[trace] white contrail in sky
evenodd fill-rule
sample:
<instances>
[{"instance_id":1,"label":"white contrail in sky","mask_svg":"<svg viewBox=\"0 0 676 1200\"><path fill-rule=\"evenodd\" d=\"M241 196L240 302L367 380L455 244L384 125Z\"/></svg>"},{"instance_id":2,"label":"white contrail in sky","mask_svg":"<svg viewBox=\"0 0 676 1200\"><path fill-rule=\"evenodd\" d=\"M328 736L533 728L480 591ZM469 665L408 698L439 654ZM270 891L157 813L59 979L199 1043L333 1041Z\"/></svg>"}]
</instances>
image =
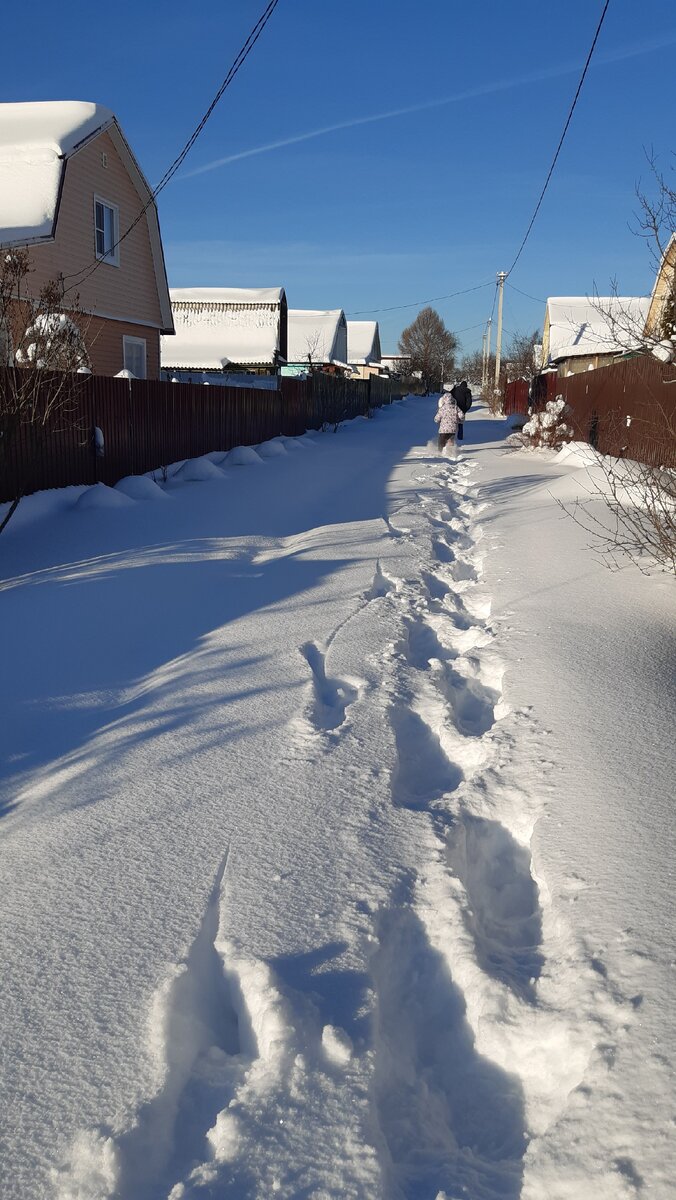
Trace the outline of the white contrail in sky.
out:
<instances>
[{"instance_id":1,"label":"white contrail in sky","mask_svg":"<svg viewBox=\"0 0 676 1200\"><path fill-rule=\"evenodd\" d=\"M445 97L375 114L349 119L222 157L182 174L181 179L190 178L248 158L321 137L334 132L430 110L466 100L506 91L533 83L539 83L579 71L579 64L568 64L542 70L514 79L485 84ZM676 43L676 33L612 51L597 56L592 65L598 66L633 58Z\"/></svg>"}]
</instances>

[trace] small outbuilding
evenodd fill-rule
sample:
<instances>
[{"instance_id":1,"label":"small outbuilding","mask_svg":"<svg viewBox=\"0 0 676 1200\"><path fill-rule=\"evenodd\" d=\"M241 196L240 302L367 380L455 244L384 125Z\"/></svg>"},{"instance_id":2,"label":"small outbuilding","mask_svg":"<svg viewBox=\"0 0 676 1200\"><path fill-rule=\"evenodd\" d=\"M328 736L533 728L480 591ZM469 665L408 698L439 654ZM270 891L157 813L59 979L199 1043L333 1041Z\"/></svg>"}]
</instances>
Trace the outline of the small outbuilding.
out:
<instances>
[{"instance_id":1,"label":"small outbuilding","mask_svg":"<svg viewBox=\"0 0 676 1200\"><path fill-rule=\"evenodd\" d=\"M348 363L352 369L353 374L361 378L367 378L371 375L381 375L381 350L378 321L347 321L347 337Z\"/></svg>"},{"instance_id":2,"label":"small outbuilding","mask_svg":"<svg viewBox=\"0 0 676 1200\"><path fill-rule=\"evenodd\" d=\"M297 375L312 369L320 369L330 373L340 374L348 371L347 321L343 310L306 310L290 309L289 315L287 367L283 369L282 374Z\"/></svg>"},{"instance_id":3,"label":"small outbuilding","mask_svg":"<svg viewBox=\"0 0 676 1200\"><path fill-rule=\"evenodd\" d=\"M285 291L282 287L248 288L170 288L171 305L176 332L174 337L162 339L162 377L184 382L229 383L232 375L244 373L256 376L275 376L287 357L288 311Z\"/></svg>"}]
</instances>

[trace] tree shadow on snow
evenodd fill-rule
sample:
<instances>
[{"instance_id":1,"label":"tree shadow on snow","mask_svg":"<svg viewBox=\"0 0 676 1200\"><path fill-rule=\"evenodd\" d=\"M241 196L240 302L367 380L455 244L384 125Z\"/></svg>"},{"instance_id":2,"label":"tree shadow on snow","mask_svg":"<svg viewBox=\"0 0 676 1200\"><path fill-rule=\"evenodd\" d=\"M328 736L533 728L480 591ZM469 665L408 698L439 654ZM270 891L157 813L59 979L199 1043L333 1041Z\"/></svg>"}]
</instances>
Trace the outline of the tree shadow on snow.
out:
<instances>
[{"instance_id":1,"label":"tree shadow on snow","mask_svg":"<svg viewBox=\"0 0 676 1200\"><path fill-rule=\"evenodd\" d=\"M169 504L138 503L128 508L85 512L63 509L11 534L11 525L3 539L0 640L5 672L3 727L7 742L6 780L32 771L82 744L121 714L118 705L125 691L157 669L192 651L202 637L260 609L277 605L319 585L353 558L338 551L341 524L387 516L387 485L391 471L419 436L419 425L403 421L368 422L374 436L364 438L362 421L314 441L306 453L279 458L259 468L233 468L221 483L186 484L172 492ZM267 539L286 538L332 524L319 558L287 555L258 563L255 555Z\"/></svg>"}]
</instances>

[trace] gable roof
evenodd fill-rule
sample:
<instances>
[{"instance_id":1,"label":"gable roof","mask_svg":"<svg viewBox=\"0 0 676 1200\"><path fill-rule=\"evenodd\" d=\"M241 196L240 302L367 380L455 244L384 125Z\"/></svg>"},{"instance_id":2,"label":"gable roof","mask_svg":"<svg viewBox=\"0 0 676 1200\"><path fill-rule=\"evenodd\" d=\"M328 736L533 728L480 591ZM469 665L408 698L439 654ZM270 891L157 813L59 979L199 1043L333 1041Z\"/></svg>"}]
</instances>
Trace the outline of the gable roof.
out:
<instances>
[{"instance_id":1,"label":"gable roof","mask_svg":"<svg viewBox=\"0 0 676 1200\"><path fill-rule=\"evenodd\" d=\"M614 297L548 297L546 312L549 322L548 360L552 362L573 357L621 353L639 346L650 302L647 297Z\"/></svg>"},{"instance_id":2,"label":"gable roof","mask_svg":"<svg viewBox=\"0 0 676 1200\"><path fill-rule=\"evenodd\" d=\"M381 352L378 321L347 321L347 333L348 363L353 365L381 362Z\"/></svg>"},{"instance_id":3,"label":"gable roof","mask_svg":"<svg viewBox=\"0 0 676 1200\"><path fill-rule=\"evenodd\" d=\"M347 363L347 324L343 310L306 310L290 309L288 315L288 347L287 362L292 363L307 363L309 355L315 363Z\"/></svg>"},{"instance_id":4,"label":"gable roof","mask_svg":"<svg viewBox=\"0 0 676 1200\"><path fill-rule=\"evenodd\" d=\"M177 335L168 340L162 339L161 354L163 367L188 370L221 370L231 364L273 366L282 350L281 315L287 304L283 287L256 289L226 288L175 288L170 293Z\"/></svg>"},{"instance_id":5,"label":"gable roof","mask_svg":"<svg viewBox=\"0 0 676 1200\"><path fill-rule=\"evenodd\" d=\"M191 287L187 288L170 288L171 303L208 303L228 305L240 304L244 305L281 304L286 300L284 288L280 287L266 288L233 288L211 287Z\"/></svg>"},{"instance_id":6,"label":"gable roof","mask_svg":"<svg viewBox=\"0 0 676 1200\"><path fill-rule=\"evenodd\" d=\"M152 192L127 142L113 113L102 105L79 101L54 101L0 104L0 246L24 246L53 240L56 234L63 181L68 160L94 138L107 131L138 194L141 208L147 204L146 218L164 333L174 331L157 210Z\"/></svg>"}]
</instances>

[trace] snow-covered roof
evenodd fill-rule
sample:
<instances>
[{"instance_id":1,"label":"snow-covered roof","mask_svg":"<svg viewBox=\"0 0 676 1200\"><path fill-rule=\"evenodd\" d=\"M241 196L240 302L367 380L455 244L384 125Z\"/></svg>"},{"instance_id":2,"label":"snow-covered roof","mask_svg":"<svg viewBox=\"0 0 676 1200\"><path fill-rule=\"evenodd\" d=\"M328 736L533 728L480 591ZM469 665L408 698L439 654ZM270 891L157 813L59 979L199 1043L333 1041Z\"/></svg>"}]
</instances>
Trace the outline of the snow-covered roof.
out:
<instances>
[{"instance_id":1,"label":"snow-covered roof","mask_svg":"<svg viewBox=\"0 0 676 1200\"><path fill-rule=\"evenodd\" d=\"M66 161L93 138L106 131L122 161L143 205L147 205L146 217L152 259L162 319L162 332L169 332L173 329L164 258L156 206L149 186L112 112L102 105L80 100L0 104L0 246L22 246L53 240L55 236Z\"/></svg>"},{"instance_id":2,"label":"snow-covered roof","mask_svg":"<svg viewBox=\"0 0 676 1200\"><path fill-rule=\"evenodd\" d=\"M290 309L288 315L288 345L287 362L292 363L307 363L309 355L314 363L347 363L347 325L343 310L304 310Z\"/></svg>"},{"instance_id":3,"label":"snow-covered roof","mask_svg":"<svg viewBox=\"0 0 676 1200\"><path fill-rule=\"evenodd\" d=\"M282 304L286 302L284 288L243 289L235 288L181 288L170 290L176 334L162 341L162 368L220 370L230 364L255 365L273 365L282 349L280 341Z\"/></svg>"},{"instance_id":4,"label":"snow-covered roof","mask_svg":"<svg viewBox=\"0 0 676 1200\"><path fill-rule=\"evenodd\" d=\"M114 114L103 106L87 102L58 101L0 104L0 244L24 244L53 236L65 160L91 138L113 123Z\"/></svg>"},{"instance_id":5,"label":"snow-covered roof","mask_svg":"<svg viewBox=\"0 0 676 1200\"><path fill-rule=\"evenodd\" d=\"M547 311L549 318L549 335L548 356L550 361L582 356L620 353L632 349L640 343L650 302L648 297L613 297L550 297L547 301Z\"/></svg>"},{"instance_id":6,"label":"snow-covered roof","mask_svg":"<svg viewBox=\"0 0 676 1200\"><path fill-rule=\"evenodd\" d=\"M172 302L228 304L281 304L285 299L285 293L283 287L263 288L231 288L207 287L191 288L170 288L170 294Z\"/></svg>"},{"instance_id":7,"label":"snow-covered roof","mask_svg":"<svg viewBox=\"0 0 676 1200\"><path fill-rule=\"evenodd\" d=\"M381 362L381 353L378 321L347 321L348 361L351 365Z\"/></svg>"}]
</instances>

